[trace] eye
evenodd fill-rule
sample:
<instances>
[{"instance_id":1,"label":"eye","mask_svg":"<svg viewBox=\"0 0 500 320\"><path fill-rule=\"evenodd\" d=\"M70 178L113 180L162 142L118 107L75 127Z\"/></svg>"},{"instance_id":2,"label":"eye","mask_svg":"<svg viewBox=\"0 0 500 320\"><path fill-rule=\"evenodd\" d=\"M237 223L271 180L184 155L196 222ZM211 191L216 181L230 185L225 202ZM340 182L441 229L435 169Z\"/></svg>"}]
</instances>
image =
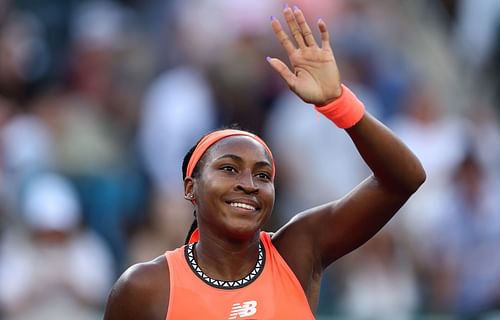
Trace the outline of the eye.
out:
<instances>
[{"instance_id":1,"label":"eye","mask_svg":"<svg viewBox=\"0 0 500 320\"><path fill-rule=\"evenodd\" d=\"M256 176L261 179L265 180L269 180L270 182L271 178L271 175L267 173L263 172L261 172L256 175Z\"/></svg>"},{"instance_id":2,"label":"eye","mask_svg":"<svg viewBox=\"0 0 500 320\"><path fill-rule=\"evenodd\" d=\"M225 166L221 166L220 169L221 171L232 172L236 172L236 170L233 166L227 165L223 165Z\"/></svg>"}]
</instances>

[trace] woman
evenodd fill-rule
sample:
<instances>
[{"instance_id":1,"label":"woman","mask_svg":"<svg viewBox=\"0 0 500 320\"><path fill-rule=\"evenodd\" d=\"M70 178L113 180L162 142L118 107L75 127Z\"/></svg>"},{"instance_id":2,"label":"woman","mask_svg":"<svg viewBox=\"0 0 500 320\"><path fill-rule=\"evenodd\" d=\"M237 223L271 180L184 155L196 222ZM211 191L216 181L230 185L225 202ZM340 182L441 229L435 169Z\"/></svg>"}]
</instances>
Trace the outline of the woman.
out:
<instances>
[{"instance_id":1,"label":"woman","mask_svg":"<svg viewBox=\"0 0 500 320\"><path fill-rule=\"evenodd\" d=\"M243 131L221 130L205 136L188 155L183 166L185 198L192 202L199 228L190 237L190 244L145 263L133 266L122 275L112 289L104 319L313 319L317 304L322 271L333 262L364 243L380 230L425 180L425 174L418 159L382 124L365 112L363 106L345 86L341 85L339 74L330 45L326 26L322 19L318 21L322 44L318 46L300 9L286 7L283 12L294 39L295 45L283 30L278 20L272 17L272 26L277 38L288 53L293 72L279 59L267 58L270 64L302 100L313 105L339 127L345 129L373 174L343 198L302 212L272 235L261 231L274 205L274 161L270 150L259 137Z\"/></svg>"}]
</instances>

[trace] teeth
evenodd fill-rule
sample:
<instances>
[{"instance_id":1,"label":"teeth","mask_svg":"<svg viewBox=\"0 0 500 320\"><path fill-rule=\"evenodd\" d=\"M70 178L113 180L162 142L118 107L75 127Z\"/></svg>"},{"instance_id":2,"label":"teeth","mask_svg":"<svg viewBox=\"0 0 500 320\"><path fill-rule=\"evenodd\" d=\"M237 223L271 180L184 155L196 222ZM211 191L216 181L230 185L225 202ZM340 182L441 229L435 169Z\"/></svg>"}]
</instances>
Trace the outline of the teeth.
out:
<instances>
[{"instance_id":1,"label":"teeth","mask_svg":"<svg viewBox=\"0 0 500 320\"><path fill-rule=\"evenodd\" d=\"M237 203L234 202L230 203L231 206L245 209L250 210L256 210L256 208L250 205L242 203Z\"/></svg>"}]
</instances>

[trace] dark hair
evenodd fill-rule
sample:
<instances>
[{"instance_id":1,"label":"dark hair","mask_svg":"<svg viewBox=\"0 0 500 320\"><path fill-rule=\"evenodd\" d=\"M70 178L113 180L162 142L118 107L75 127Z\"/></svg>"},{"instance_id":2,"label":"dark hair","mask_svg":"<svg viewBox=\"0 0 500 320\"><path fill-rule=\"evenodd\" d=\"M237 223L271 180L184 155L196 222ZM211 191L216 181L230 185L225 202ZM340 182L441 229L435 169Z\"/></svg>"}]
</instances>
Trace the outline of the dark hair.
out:
<instances>
[{"instance_id":1,"label":"dark hair","mask_svg":"<svg viewBox=\"0 0 500 320\"><path fill-rule=\"evenodd\" d=\"M206 135L204 135L191 147L184 157L182 164L182 173L183 181L186 177L186 173L188 164L196 148L200 142ZM185 240L185 244L188 244L190 238L192 234L198 226L196 216L196 209L193 213L194 216L194 220L190 227ZM193 169L192 177L196 177L200 174L201 166L202 168L203 156ZM234 129L248 132L253 133L251 130L243 129L237 124L233 124L233 125L215 130Z\"/></svg>"},{"instance_id":2,"label":"dark hair","mask_svg":"<svg viewBox=\"0 0 500 320\"><path fill-rule=\"evenodd\" d=\"M192 146L186 154L183 159L182 166L182 173L183 181L186 177L186 175L187 167L192 155L193 155L194 151L203 137L201 138L196 143L196 144ZM193 222L190 227L185 240L185 244L188 244L190 238L192 234L196 229L197 227L196 210L193 211L194 218ZM199 161L194 168L192 176L196 177L199 173L201 165L200 166L201 161Z\"/></svg>"}]
</instances>

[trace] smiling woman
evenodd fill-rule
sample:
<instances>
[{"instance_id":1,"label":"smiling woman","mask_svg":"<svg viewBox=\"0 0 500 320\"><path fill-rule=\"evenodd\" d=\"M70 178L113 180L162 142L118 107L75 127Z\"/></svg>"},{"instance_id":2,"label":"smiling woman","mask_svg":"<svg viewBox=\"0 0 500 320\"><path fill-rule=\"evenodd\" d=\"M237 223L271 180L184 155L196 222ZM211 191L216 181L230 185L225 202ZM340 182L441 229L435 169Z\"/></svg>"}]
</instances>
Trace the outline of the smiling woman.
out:
<instances>
[{"instance_id":1,"label":"smiling woman","mask_svg":"<svg viewBox=\"0 0 500 320\"><path fill-rule=\"evenodd\" d=\"M271 212L274 201L274 186L273 182L275 173L274 160L270 150L262 139L252 133L240 130L228 129L213 132L202 138L187 154L183 162L183 175L185 187L185 198L194 203L196 216L197 209L218 200L223 207L219 209L215 208L208 210L218 212L216 218L207 218L213 222L221 215L217 210L224 213L224 209L231 209L239 214L232 214L228 216L241 218L250 217L264 219L259 223L265 223ZM206 218L200 215L195 221L188 235L187 242L194 242L199 240L200 232L197 228L197 221ZM201 186L194 190L194 182L193 177L199 177L200 166L206 178L207 184ZM237 222L228 223L228 227L234 228L238 226ZM241 230L236 236L241 237ZM256 230L249 230L255 235ZM221 197L216 196L223 192ZM195 199L200 199L198 204ZM259 229L263 226L258 224ZM232 208L227 208L228 204Z\"/></svg>"},{"instance_id":2,"label":"smiling woman","mask_svg":"<svg viewBox=\"0 0 500 320\"><path fill-rule=\"evenodd\" d=\"M275 200L274 185L275 168L272 154L264 141L254 134L239 130L219 130L204 136L186 155L183 164L185 198L193 204L196 218L185 245L151 261L131 266L118 280L109 297L105 315L105 320L126 319L313 319L318 300L322 271L336 260L363 244L382 228L425 180L425 173L418 159L391 131L365 111L363 105L347 87L341 84L339 72L329 42L329 37L325 23L320 19L317 24L321 35L321 47L317 44L300 9L287 7L282 11L295 43L289 38L276 18L270 20L277 38L288 54L292 70L278 58L267 58L268 62L281 76L293 92L305 102L314 105L318 111L347 132L372 174L346 196L300 213L273 235L261 230L271 214Z\"/></svg>"}]
</instances>

